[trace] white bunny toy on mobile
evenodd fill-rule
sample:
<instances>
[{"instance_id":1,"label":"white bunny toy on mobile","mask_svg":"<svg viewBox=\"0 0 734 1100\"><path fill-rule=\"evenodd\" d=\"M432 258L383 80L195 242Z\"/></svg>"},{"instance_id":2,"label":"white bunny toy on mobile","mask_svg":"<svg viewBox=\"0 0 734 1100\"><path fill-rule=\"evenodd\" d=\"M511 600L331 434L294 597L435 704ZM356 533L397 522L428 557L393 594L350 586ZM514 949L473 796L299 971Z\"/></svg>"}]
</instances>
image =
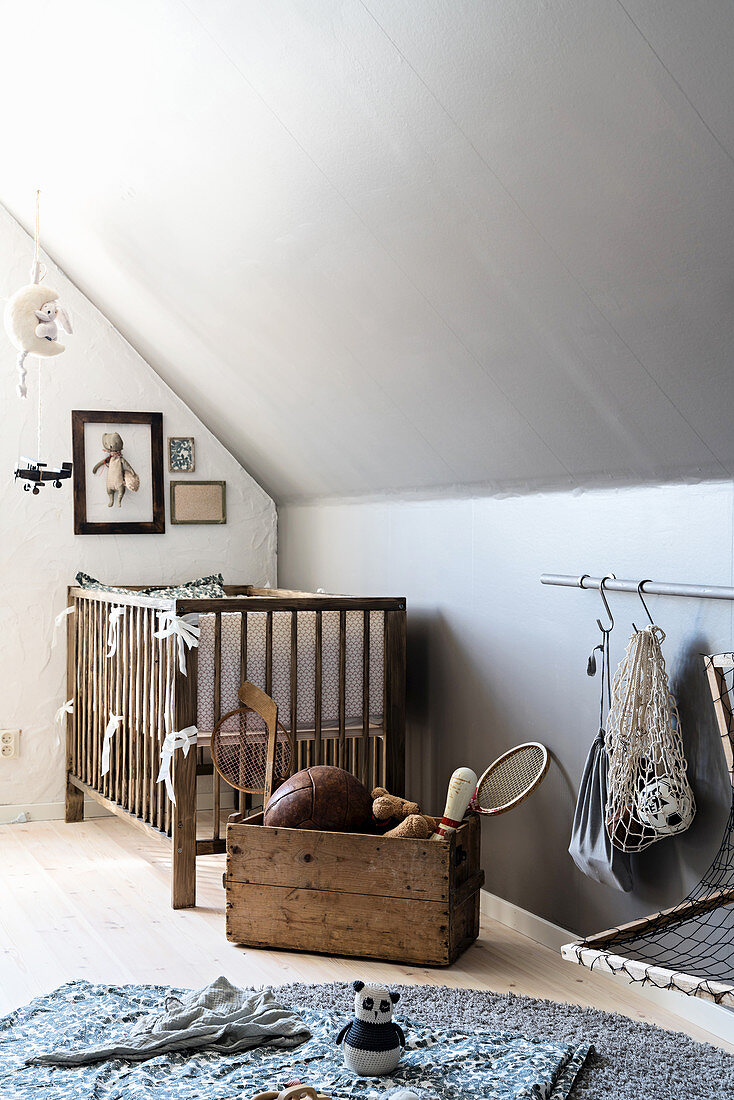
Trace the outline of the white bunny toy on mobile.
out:
<instances>
[{"instance_id":1,"label":"white bunny toy on mobile","mask_svg":"<svg viewBox=\"0 0 734 1100\"><path fill-rule=\"evenodd\" d=\"M46 301L39 309L34 311L36 317L40 322L35 329L35 336L50 341L56 341L58 337L58 329L59 325L67 334L72 334L72 327L68 315L65 310L54 301Z\"/></svg>"}]
</instances>

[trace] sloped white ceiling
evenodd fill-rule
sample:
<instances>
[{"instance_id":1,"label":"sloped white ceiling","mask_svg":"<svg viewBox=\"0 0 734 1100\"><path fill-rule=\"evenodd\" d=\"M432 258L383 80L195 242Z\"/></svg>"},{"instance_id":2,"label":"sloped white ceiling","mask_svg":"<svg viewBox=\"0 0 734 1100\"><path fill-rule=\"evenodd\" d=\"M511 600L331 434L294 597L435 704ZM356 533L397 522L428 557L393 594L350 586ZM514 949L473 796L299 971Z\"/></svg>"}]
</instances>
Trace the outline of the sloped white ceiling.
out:
<instances>
[{"instance_id":1,"label":"sloped white ceiling","mask_svg":"<svg viewBox=\"0 0 734 1100\"><path fill-rule=\"evenodd\" d=\"M278 500L475 484L495 489L730 475L734 472L732 339L734 327L734 9L727 0L345 0L129 0L119 3L0 0L0 83L3 105L0 199L25 226L31 228L33 189L42 187L42 242L59 264Z\"/></svg>"}]
</instances>

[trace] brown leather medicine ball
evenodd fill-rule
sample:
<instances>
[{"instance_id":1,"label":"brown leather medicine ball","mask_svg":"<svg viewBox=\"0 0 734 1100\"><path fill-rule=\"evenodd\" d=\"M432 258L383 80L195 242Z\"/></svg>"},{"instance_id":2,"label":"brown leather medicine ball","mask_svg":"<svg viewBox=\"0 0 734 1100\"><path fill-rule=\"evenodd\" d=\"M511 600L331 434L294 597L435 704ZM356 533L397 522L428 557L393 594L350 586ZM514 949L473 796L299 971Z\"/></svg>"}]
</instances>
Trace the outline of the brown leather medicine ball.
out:
<instances>
[{"instance_id":1,"label":"brown leather medicine ball","mask_svg":"<svg viewBox=\"0 0 734 1100\"><path fill-rule=\"evenodd\" d=\"M358 831L367 827L371 820L372 800L370 793L350 772L333 766L317 765L298 772L284 782L271 796L264 813L264 825L278 827L338 831Z\"/></svg>"}]
</instances>

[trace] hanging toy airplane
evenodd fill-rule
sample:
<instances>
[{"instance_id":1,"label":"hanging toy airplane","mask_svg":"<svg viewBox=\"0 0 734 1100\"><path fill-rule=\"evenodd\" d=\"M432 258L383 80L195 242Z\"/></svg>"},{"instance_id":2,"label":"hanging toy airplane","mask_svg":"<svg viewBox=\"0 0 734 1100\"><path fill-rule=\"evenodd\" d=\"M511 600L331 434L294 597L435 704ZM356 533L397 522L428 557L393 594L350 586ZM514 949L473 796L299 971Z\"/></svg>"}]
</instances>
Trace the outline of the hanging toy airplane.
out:
<instances>
[{"instance_id":1,"label":"hanging toy airplane","mask_svg":"<svg viewBox=\"0 0 734 1100\"><path fill-rule=\"evenodd\" d=\"M25 457L21 457L18 466L15 470L14 475L15 479L22 478L24 491L32 491L35 496L40 492L40 488L48 482L52 482L55 488L61 488L63 480L70 479L72 472L72 462L63 462L60 467L53 468L42 462L31 460Z\"/></svg>"}]
</instances>

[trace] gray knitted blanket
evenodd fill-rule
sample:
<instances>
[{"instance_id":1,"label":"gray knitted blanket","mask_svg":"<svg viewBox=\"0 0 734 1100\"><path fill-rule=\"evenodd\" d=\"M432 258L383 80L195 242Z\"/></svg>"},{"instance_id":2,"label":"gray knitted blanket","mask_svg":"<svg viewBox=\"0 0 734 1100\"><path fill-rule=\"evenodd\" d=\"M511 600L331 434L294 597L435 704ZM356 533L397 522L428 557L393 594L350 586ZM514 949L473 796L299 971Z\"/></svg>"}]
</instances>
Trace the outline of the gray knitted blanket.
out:
<instances>
[{"instance_id":1,"label":"gray knitted blanket","mask_svg":"<svg viewBox=\"0 0 734 1100\"><path fill-rule=\"evenodd\" d=\"M124 1040L117 1039L105 1045L45 1051L27 1059L27 1065L79 1066L119 1058L129 1061L143 1061L164 1054L205 1049L229 1055L261 1046L293 1048L309 1040L312 1034L301 1017L278 1004L270 990L257 991L238 989L221 976L200 990L166 997L164 1010L142 1015L130 1028Z\"/></svg>"}]
</instances>

